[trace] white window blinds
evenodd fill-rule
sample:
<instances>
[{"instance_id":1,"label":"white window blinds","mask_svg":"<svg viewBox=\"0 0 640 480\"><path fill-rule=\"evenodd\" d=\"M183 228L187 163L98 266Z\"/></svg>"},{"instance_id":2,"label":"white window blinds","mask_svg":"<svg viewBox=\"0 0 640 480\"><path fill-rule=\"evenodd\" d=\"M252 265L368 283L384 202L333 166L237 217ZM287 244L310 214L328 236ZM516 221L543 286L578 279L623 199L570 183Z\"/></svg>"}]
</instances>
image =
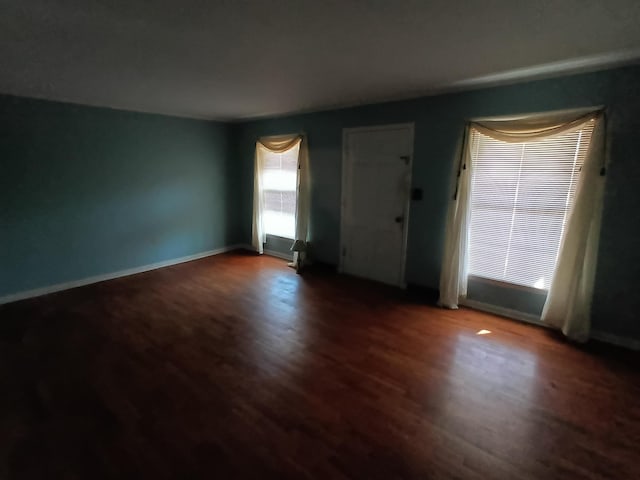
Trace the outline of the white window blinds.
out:
<instances>
[{"instance_id":1,"label":"white window blinds","mask_svg":"<svg viewBox=\"0 0 640 480\"><path fill-rule=\"evenodd\" d=\"M298 157L300 143L283 153L266 152L263 167L264 215L263 220L266 234L293 239L295 235L295 218L297 195L297 179Z\"/></svg>"},{"instance_id":2,"label":"white window blinds","mask_svg":"<svg viewBox=\"0 0 640 480\"><path fill-rule=\"evenodd\" d=\"M471 212L468 274L514 284L548 290L555 268L560 242L573 201L577 180L584 162L595 121L589 121L579 130L525 143L509 143L494 139L472 129L471 136L472 173Z\"/></svg>"}]
</instances>

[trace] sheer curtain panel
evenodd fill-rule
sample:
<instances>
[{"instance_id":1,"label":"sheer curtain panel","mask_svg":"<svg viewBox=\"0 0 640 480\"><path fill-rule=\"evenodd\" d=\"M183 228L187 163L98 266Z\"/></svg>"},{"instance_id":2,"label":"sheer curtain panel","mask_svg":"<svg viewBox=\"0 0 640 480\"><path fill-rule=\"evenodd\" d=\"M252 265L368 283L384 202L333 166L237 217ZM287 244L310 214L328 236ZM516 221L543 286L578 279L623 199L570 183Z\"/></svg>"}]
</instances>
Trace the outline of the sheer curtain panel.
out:
<instances>
[{"instance_id":1,"label":"sheer curtain panel","mask_svg":"<svg viewBox=\"0 0 640 480\"><path fill-rule=\"evenodd\" d=\"M470 193L471 187L471 159L469 146L470 130L468 125L464 133L462 142L457 150L457 172L455 188L448 207L445 231L445 241L440 282L440 294L438 304L443 307L457 310L459 301L467 295L468 238Z\"/></svg>"},{"instance_id":2,"label":"sheer curtain panel","mask_svg":"<svg viewBox=\"0 0 640 480\"><path fill-rule=\"evenodd\" d=\"M581 342L588 341L591 323L591 304L594 287L604 192L606 165L606 135L604 114L600 113L595 118L595 125L588 153L578 180L573 208L568 220L565 234L561 242L556 268L541 318L546 323L560 329L568 338Z\"/></svg>"},{"instance_id":3,"label":"sheer curtain panel","mask_svg":"<svg viewBox=\"0 0 640 480\"><path fill-rule=\"evenodd\" d=\"M266 156L270 153L284 153L296 148L298 153L297 164L298 162L296 185L295 239L292 248L294 252L294 263L297 263L299 256L304 256L308 249L309 235L310 187L309 161L307 141L305 135L285 135L281 136L261 138L256 144L254 164L254 198L252 234L252 246L258 253L263 254L263 246L266 241L266 236L264 223L265 201L264 169Z\"/></svg>"}]
</instances>

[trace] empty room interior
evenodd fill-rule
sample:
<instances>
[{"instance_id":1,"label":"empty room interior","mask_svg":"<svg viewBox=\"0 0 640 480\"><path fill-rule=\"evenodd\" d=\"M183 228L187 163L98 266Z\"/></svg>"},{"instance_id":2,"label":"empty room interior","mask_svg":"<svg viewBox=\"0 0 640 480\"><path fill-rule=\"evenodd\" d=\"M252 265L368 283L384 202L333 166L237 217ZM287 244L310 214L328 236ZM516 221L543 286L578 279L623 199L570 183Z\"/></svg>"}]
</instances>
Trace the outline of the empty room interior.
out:
<instances>
[{"instance_id":1,"label":"empty room interior","mask_svg":"<svg viewBox=\"0 0 640 480\"><path fill-rule=\"evenodd\" d=\"M0 12L0 479L544 479L640 479L640 3L636 0L476 0L210 1L2 0Z\"/></svg>"}]
</instances>

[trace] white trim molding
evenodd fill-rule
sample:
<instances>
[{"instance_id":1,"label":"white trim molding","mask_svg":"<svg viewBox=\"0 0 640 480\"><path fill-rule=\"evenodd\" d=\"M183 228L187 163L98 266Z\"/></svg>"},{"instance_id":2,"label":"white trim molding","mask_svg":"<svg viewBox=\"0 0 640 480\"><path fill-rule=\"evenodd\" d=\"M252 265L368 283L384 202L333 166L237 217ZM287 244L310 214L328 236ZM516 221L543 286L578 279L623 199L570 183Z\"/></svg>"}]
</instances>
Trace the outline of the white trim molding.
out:
<instances>
[{"instance_id":1,"label":"white trim molding","mask_svg":"<svg viewBox=\"0 0 640 480\"><path fill-rule=\"evenodd\" d=\"M84 278L33 289L10 294L0 297L0 305L4 304L57 292L104 281L132 275L187 262L240 249L246 249L246 246L238 244L224 247L195 254L145 265L128 269Z\"/></svg>"},{"instance_id":2,"label":"white trim molding","mask_svg":"<svg viewBox=\"0 0 640 480\"><path fill-rule=\"evenodd\" d=\"M640 63L640 48L635 48L593 55L542 64L500 72L453 82L438 89L445 92L482 88L486 88L523 82L553 78L597 71L607 69L611 69L627 65L634 65Z\"/></svg>"}]
</instances>

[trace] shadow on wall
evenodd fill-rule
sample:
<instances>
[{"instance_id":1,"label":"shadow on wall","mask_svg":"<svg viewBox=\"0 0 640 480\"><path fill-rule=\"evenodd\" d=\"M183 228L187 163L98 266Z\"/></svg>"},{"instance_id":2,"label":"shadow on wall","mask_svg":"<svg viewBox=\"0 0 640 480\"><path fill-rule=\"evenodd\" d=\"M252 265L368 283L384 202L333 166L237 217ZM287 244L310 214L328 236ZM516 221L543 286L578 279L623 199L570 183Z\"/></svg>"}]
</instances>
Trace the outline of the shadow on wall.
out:
<instances>
[{"instance_id":1,"label":"shadow on wall","mask_svg":"<svg viewBox=\"0 0 640 480\"><path fill-rule=\"evenodd\" d=\"M237 215L228 203L231 186L227 173L229 164L229 127L222 124L11 97L0 96L0 156L3 160L0 178L2 202L0 212L3 234L0 238L0 296L136 267L199 253L225 246L231 234L229 224Z\"/></svg>"}]
</instances>

